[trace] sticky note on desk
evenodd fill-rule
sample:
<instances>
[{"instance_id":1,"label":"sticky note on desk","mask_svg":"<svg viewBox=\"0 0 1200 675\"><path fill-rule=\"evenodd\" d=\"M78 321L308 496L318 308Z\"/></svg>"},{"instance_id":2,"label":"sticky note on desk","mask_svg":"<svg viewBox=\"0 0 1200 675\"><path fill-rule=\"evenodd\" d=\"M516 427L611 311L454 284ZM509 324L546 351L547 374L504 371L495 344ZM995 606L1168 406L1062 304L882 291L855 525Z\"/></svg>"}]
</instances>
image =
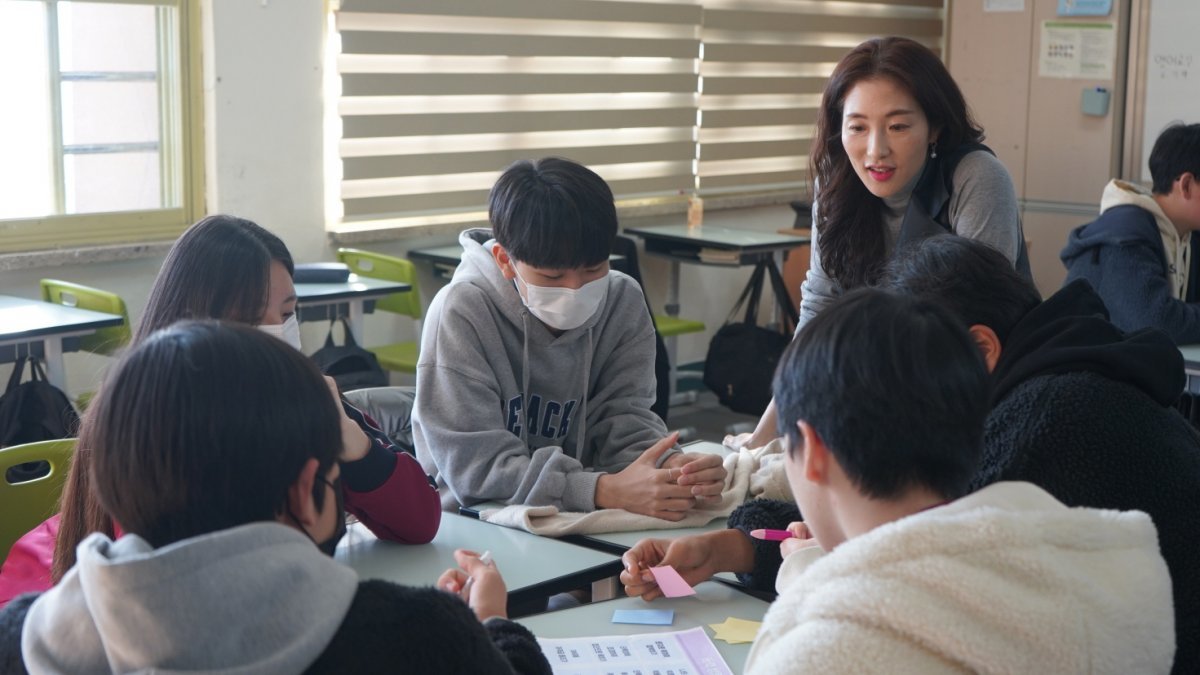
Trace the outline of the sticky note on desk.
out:
<instances>
[{"instance_id":1,"label":"sticky note on desk","mask_svg":"<svg viewBox=\"0 0 1200 675\"><path fill-rule=\"evenodd\" d=\"M674 616L674 610L623 610L619 609L614 611L612 619L612 623L640 624L650 625L672 625Z\"/></svg>"},{"instance_id":2,"label":"sticky note on desk","mask_svg":"<svg viewBox=\"0 0 1200 675\"><path fill-rule=\"evenodd\" d=\"M740 644L753 642L761 626L761 622L751 621L730 617L720 624L709 624L715 633L714 638L725 641L731 644Z\"/></svg>"},{"instance_id":3,"label":"sticky note on desk","mask_svg":"<svg viewBox=\"0 0 1200 675\"><path fill-rule=\"evenodd\" d=\"M688 584L672 566L668 565L649 568L663 594L669 598L688 596L696 593L694 589Z\"/></svg>"}]
</instances>

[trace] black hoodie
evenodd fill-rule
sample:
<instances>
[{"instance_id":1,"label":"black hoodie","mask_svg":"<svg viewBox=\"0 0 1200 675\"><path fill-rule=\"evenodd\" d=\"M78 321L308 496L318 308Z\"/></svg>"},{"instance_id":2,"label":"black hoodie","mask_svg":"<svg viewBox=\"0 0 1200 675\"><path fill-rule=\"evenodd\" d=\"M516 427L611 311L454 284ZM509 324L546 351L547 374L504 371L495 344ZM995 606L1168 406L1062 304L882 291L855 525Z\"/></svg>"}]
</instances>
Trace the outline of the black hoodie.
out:
<instances>
[{"instance_id":1,"label":"black hoodie","mask_svg":"<svg viewBox=\"0 0 1200 675\"><path fill-rule=\"evenodd\" d=\"M994 373L993 409L986 423L983 463L971 486L974 490L999 480L1024 480L1040 486L1068 505L1148 512L1157 527L1162 552L1171 572L1175 604L1177 649L1174 673L1200 673L1200 556L1200 436L1173 407L1184 387L1183 360L1169 336L1152 328L1125 335L1110 323L1103 302L1085 281L1072 282L1027 314L1006 338Z\"/></svg>"}]
</instances>

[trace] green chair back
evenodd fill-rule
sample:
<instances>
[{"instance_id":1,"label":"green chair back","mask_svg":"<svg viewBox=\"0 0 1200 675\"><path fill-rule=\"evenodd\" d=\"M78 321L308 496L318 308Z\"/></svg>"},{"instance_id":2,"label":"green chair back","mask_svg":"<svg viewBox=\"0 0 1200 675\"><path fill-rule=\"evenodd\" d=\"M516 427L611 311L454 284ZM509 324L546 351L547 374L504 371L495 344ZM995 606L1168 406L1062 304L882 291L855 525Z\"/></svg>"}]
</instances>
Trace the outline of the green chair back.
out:
<instances>
[{"instance_id":1,"label":"green chair back","mask_svg":"<svg viewBox=\"0 0 1200 675\"><path fill-rule=\"evenodd\" d=\"M94 333L80 338L80 350L106 355L111 355L131 340L131 329L126 304L120 296L109 292L69 282L52 279L42 279L40 283L43 301L89 310L120 315L124 320L121 325L98 330Z\"/></svg>"},{"instance_id":2,"label":"green chair back","mask_svg":"<svg viewBox=\"0 0 1200 675\"><path fill-rule=\"evenodd\" d=\"M422 317L422 311L415 264L405 259L352 248L339 248L337 252L338 260L344 263L356 274L367 277L406 283L412 287L410 291L391 294L377 301L375 306L378 310L392 312L418 319Z\"/></svg>"},{"instance_id":3,"label":"green chair back","mask_svg":"<svg viewBox=\"0 0 1200 675\"><path fill-rule=\"evenodd\" d=\"M21 537L58 511L59 500L76 443L75 438L23 444L0 449L0 515L0 560L6 558L13 544ZM48 462L51 471L45 476L26 482L11 484L8 480L8 470L16 465L40 461Z\"/></svg>"}]
</instances>

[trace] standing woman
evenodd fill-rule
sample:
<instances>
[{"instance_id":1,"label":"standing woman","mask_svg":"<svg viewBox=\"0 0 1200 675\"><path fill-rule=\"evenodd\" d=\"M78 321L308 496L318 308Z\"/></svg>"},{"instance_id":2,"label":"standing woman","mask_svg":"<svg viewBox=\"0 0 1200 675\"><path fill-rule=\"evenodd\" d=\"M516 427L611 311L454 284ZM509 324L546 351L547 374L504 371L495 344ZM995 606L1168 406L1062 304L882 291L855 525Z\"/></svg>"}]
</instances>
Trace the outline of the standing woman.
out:
<instances>
[{"instance_id":1,"label":"standing woman","mask_svg":"<svg viewBox=\"0 0 1200 675\"><path fill-rule=\"evenodd\" d=\"M1023 275L1031 276L1012 179L1003 165L982 142L985 134L970 113L960 90L936 54L919 43L901 36L871 39L857 46L838 63L824 90L810 157L810 173L814 177L813 234L810 269L803 285L798 330L844 291L874 283L885 261L907 243L945 232L983 241L1003 253ZM773 401L745 445L759 447L778 435Z\"/></svg>"}]
</instances>

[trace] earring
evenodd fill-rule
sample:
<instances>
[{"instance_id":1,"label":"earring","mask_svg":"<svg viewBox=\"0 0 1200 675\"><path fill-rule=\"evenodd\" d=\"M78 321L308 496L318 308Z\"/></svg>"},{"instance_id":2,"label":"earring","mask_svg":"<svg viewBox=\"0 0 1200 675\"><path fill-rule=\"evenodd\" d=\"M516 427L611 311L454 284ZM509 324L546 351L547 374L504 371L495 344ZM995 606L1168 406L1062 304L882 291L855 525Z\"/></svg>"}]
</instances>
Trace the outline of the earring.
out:
<instances>
[{"instance_id":1,"label":"earring","mask_svg":"<svg viewBox=\"0 0 1200 675\"><path fill-rule=\"evenodd\" d=\"M930 145L930 158L937 158L937 155L936 144L932 143Z\"/></svg>"}]
</instances>

